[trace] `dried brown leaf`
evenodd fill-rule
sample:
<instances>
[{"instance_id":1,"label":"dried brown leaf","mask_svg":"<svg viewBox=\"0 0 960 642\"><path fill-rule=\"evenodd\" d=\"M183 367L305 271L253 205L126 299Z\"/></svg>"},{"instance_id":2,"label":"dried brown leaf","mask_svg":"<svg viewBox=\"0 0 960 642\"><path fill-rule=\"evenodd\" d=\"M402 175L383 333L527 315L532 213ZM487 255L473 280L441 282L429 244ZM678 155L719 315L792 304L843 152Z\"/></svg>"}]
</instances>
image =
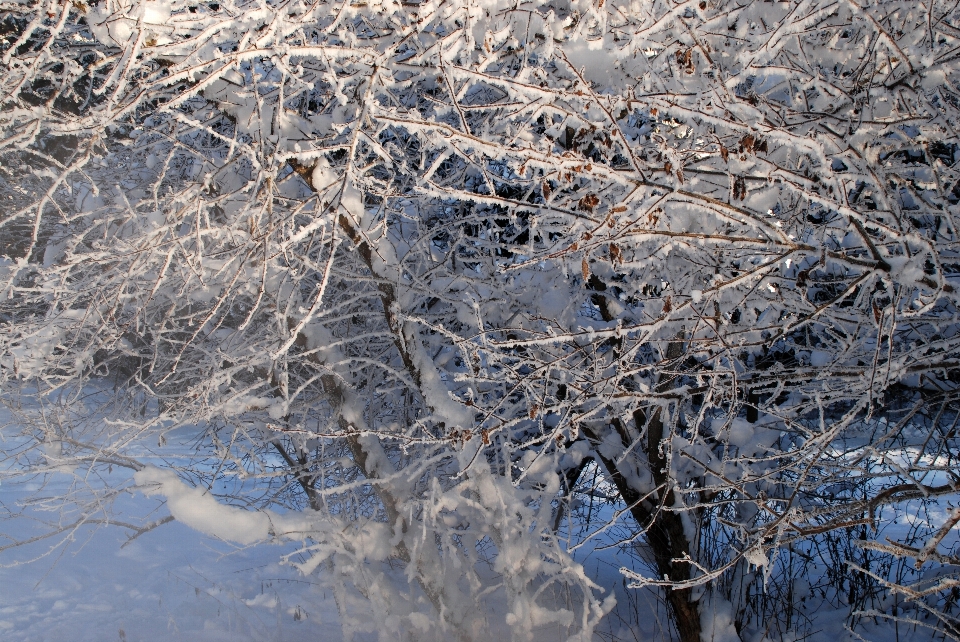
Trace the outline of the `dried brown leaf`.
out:
<instances>
[{"instance_id":1,"label":"dried brown leaf","mask_svg":"<svg viewBox=\"0 0 960 642\"><path fill-rule=\"evenodd\" d=\"M747 192L745 178L741 175L735 176L733 187L733 200L744 200Z\"/></svg>"},{"instance_id":2,"label":"dried brown leaf","mask_svg":"<svg viewBox=\"0 0 960 642\"><path fill-rule=\"evenodd\" d=\"M597 195L591 193L586 195L579 200L578 206L580 210L592 213L600 201Z\"/></svg>"}]
</instances>

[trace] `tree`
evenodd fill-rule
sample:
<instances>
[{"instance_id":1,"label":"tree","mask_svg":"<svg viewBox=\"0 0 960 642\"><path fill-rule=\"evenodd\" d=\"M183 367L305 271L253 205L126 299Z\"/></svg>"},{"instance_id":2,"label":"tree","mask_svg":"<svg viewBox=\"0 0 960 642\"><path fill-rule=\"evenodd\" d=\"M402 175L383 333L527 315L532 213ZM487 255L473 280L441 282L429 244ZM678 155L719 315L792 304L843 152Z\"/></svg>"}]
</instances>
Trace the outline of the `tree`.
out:
<instances>
[{"instance_id":1,"label":"tree","mask_svg":"<svg viewBox=\"0 0 960 642\"><path fill-rule=\"evenodd\" d=\"M683 642L699 640L707 598L745 604L734 579L809 538L873 523L881 507L957 495L957 244L956 11L950 4L662 2L363 3L120 1L3 6L2 154L3 192L0 362L5 392L54 422L35 423L37 467L133 467L139 485L173 498L186 492L177 481L129 456L127 443L199 425L197 459L177 469L208 486L224 475L237 483L226 495L267 516L250 534L306 537L310 570L324 562L346 613L357 594L397 616L387 628L417 627L420 609L465 640L484 637L473 602L488 594L508 595L506 622L520 634L554 621L585 640L610 606L557 537L585 469L600 469L650 552L652 574L631 576L637 586L661 586ZM955 587L956 558L936 551L957 520L950 516L916 560L943 559L953 574L934 594ZM864 547L892 555L913 555L905 542L885 548L863 530ZM405 570L400 582L374 563L388 559ZM547 594L555 588L572 596L562 609ZM366 562L372 570L348 583L344 576ZM277 506L307 510L299 520L276 512Z\"/></svg>"}]
</instances>

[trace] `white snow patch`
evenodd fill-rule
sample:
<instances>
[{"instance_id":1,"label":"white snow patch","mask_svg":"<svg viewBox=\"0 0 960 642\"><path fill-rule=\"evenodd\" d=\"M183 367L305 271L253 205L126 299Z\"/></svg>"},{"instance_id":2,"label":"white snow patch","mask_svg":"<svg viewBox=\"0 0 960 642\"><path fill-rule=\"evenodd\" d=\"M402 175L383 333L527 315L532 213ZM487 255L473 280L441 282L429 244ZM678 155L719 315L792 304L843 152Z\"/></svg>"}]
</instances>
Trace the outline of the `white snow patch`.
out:
<instances>
[{"instance_id":1,"label":"white snow patch","mask_svg":"<svg viewBox=\"0 0 960 642\"><path fill-rule=\"evenodd\" d=\"M153 467L148 467L134 474L134 480L147 496L158 495L166 496L168 509L175 519L202 533L242 544L249 544L269 538L270 533L270 519L265 513L248 511L219 503L212 495L198 488L190 487L180 480L174 472Z\"/></svg>"}]
</instances>

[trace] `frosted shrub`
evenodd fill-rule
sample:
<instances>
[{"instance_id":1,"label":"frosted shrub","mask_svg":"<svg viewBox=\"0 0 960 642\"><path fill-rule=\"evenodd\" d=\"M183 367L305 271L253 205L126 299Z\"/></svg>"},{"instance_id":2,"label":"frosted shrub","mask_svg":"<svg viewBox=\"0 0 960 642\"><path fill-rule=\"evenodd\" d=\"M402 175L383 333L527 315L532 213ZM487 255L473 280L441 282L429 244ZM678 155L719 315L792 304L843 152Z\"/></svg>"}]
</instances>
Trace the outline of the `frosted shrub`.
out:
<instances>
[{"instance_id":1,"label":"frosted shrub","mask_svg":"<svg viewBox=\"0 0 960 642\"><path fill-rule=\"evenodd\" d=\"M623 504L613 517L648 547L649 573L626 572L635 587L660 586L683 642L699 641L708 612L729 612L729 628L750 632L740 577L754 566L765 582L780 551L822 533L872 524L883 506L957 497L959 140L958 11L952 3L764 2L375 2L78 0L0 4L0 384L36 447L11 454L11 471L84 471L127 465L141 491L166 497L172 516L225 539L299 538L308 556L302 566L336 585L347 637L370 627L364 608L387 614L378 633L485 640L498 617L520 640L547 624L586 641L614 603L573 558L573 506L591 465ZM918 548L865 536L863 547L947 566L936 595L956 586L955 512L940 512L928 523L931 539ZM193 426L195 452L164 470L143 465L133 443L163 452L165 438ZM221 502L242 503L250 513L209 520L184 480L219 485ZM932 625L956 637L955 615ZM88 507L105 511L110 483Z\"/></svg>"}]
</instances>

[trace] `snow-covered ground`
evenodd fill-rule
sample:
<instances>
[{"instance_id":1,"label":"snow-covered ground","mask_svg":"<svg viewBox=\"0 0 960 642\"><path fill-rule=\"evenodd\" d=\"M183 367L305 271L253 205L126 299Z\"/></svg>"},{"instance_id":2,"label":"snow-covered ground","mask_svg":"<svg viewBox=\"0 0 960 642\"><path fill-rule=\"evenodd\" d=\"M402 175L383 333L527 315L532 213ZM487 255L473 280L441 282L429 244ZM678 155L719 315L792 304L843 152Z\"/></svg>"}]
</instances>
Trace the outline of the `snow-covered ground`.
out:
<instances>
[{"instance_id":1,"label":"snow-covered ground","mask_svg":"<svg viewBox=\"0 0 960 642\"><path fill-rule=\"evenodd\" d=\"M93 525L80 527L70 542L54 537L0 551L0 640L17 642L190 641L307 641L338 642L343 639L336 602L331 591L315 576L303 576L297 568L280 562L284 555L297 551L297 543L239 546L202 533L177 521L171 521L131 539L131 531L116 525ZM603 639L658 639L667 626L666 614L651 592L626 591L615 548L579 550L578 557L598 584L614 588L623 607L601 629ZM143 524L167 515L165 508L155 514L156 501L138 492L117 497L111 511L117 520ZM1 547L37 534L45 529L30 518L51 518L37 506L0 523ZM35 481L0 485L0 503L11 510L36 493ZM59 483L65 488L70 476L55 474L43 491L48 496L56 495ZM538 632L537 640L557 640L556 631L548 627ZM504 640L510 639L510 631L503 631Z\"/></svg>"},{"instance_id":2,"label":"snow-covered ground","mask_svg":"<svg viewBox=\"0 0 960 642\"><path fill-rule=\"evenodd\" d=\"M60 510L57 499L85 488L120 487L131 484L132 470L114 467L105 479L74 474L70 469L41 476L17 476L14 455L26 443L11 416L0 409L0 447L3 477L0 498L0 640L18 642L198 641L269 642L308 640L337 642L342 639L335 600L314 578L304 577L295 567L280 564L284 555L296 551L296 543L277 544L267 543L244 547L205 535L177 521L168 521L133 538L133 530L116 524L90 523L57 536L28 541L76 521L76 516ZM159 521L170 512L156 500L137 492L123 492L109 499L104 510L92 513L94 518L139 525Z\"/></svg>"},{"instance_id":3,"label":"snow-covered ground","mask_svg":"<svg viewBox=\"0 0 960 642\"><path fill-rule=\"evenodd\" d=\"M0 639L12 642L133 642L176 641L285 642L308 641L337 642L343 639L335 599L316 577L305 577L294 567L279 563L284 554L296 551L296 545L259 544L241 547L212 538L173 520L130 541L129 532L117 526L80 528L74 540L41 558L28 561L50 550L49 540L0 552ZM582 551L578 557L598 583L617 592L618 606L599 629L597 640L660 640L669 627L666 611L651 592L628 590L619 573L620 565L632 563L614 548ZM838 642L858 639L844 630L845 613L820 610L813 603L804 616L812 619L810 642ZM716 613L710 642L735 642L728 612L721 606ZM895 627L869 624L858 630L863 639L875 642L898 639ZM123 500L122 509L135 510L153 504L139 494ZM18 489L8 485L0 487L0 499L5 505L17 500ZM898 634L916 640L929 636L905 626ZM6 520L0 531L12 535L17 528L16 520ZM556 640L546 629L537 638Z\"/></svg>"},{"instance_id":4,"label":"snow-covered ground","mask_svg":"<svg viewBox=\"0 0 960 642\"><path fill-rule=\"evenodd\" d=\"M13 642L200 641L262 642L303 641L339 642L343 639L336 599L317 573L305 577L294 565L280 563L289 554L296 563L298 542L259 542L244 546L216 539L217 525L193 519L204 534L175 519L132 538L132 530L116 525L90 524L75 529L71 538L55 537L15 546L10 545L50 531L57 520L73 521L50 504L34 502L39 495L54 498L67 493L77 480L69 470L39 478L8 477L0 487L0 507L7 511L0 521L0 640ZM619 569L624 566L646 574L640 555L627 555L617 542L630 536L628 531L614 528L574 553L596 584L616 593L617 605L596 632L597 641L666 641L670 627L667 612L653 591L629 589ZM930 639L930 632L881 620L861 622L855 634L845 629L847 612L823 607L823 603L812 598L799 605L798 616L806 622L799 636L811 642L895 642L908 637L914 642ZM142 525L178 513L191 520L190 512L170 501L172 489L166 488L166 504L137 490L115 496L107 513L116 521ZM738 642L728 602L714 605L704 628L708 642ZM786 638L763 629L762 622L744 642L778 641ZM198 491L183 491L179 501L193 498L198 511L214 500ZM535 641L560 641L556 627L537 630ZM133 472L114 468L109 480L115 488ZM598 504L598 523L612 517L613 506ZM17 439L8 437L2 444L8 454L16 447ZM506 608L494 600L482 608ZM510 630L503 630L501 640L511 640Z\"/></svg>"},{"instance_id":5,"label":"snow-covered ground","mask_svg":"<svg viewBox=\"0 0 960 642\"><path fill-rule=\"evenodd\" d=\"M297 569L279 564L282 555L295 547L266 544L241 548L212 539L177 522L170 522L128 542L129 531L116 527L80 528L74 541L35 561L25 562L49 549L49 541L0 553L0 640L31 642L100 642L112 640L147 642L165 640L288 642L303 640L336 642L342 638L334 599L318 583L300 575ZM3 503L16 500L14 489L0 488ZM8 533L17 525L6 523L1 530Z\"/></svg>"}]
</instances>

